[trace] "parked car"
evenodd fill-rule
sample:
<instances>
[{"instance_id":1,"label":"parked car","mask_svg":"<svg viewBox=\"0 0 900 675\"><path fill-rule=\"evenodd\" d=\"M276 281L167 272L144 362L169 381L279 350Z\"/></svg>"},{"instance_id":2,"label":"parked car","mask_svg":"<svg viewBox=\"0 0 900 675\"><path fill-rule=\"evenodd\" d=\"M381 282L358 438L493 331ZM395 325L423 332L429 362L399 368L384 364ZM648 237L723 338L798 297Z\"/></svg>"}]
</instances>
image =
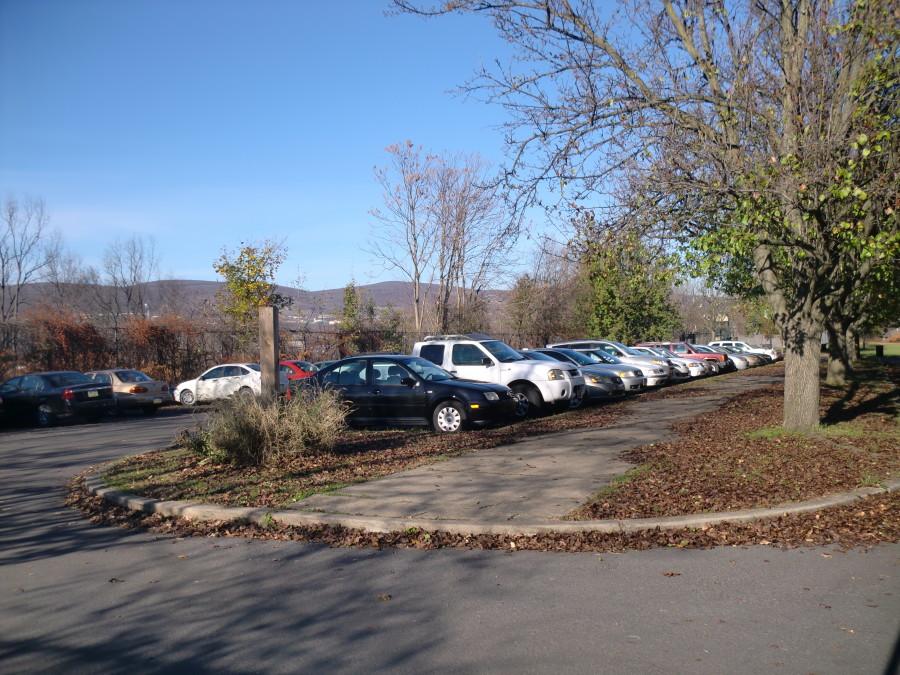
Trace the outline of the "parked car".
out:
<instances>
[{"instance_id":1,"label":"parked car","mask_svg":"<svg viewBox=\"0 0 900 675\"><path fill-rule=\"evenodd\" d=\"M584 373L573 363L560 361L544 354L529 350L517 350L524 358L534 360L554 363L566 372L567 377L574 379L580 376L584 378L585 382L585 392L583 397L570 399L570 403L569 407L573 409L580 407L583 402L586 398L590 398L588 382L589 378L588 374Z\"/></svg>"},{"instance_id":2,"label":"parked car","mask_svg":"<svg viewBox=\"0 0 900 675\"><path fill-rule=\"evenodd\" d=\"M313 364L318 370L322 370L333 364L337 362L337 360L325 360L313 363Z\"/></svg>"},{"instance_id":3,"label":"parked car","mask_svg":"<svg viewBox=\"0 0 900 675\"><path fill-rule=\"evenodd\" d=\"M713 347L714 349L727 352L733 360L736 356L746 360L750 367L765 365L774 362L773 358L766 354L758 353L744 352L732 347Z\"/></svg>"},{"instance_id":4,"label":"parked car","mask_svg":"<svg viewBox=\"0 0 900 675\"><path fill-rule=\"evenodd\" d=\"M161 406L173 400L168 383L155 380L144 373L133 369L109 369L107 370L90 371L84 374L99 384L109 385L112 389L116 407L119 411L132 410L140 410L147 414L155 414Z\"/></svg>"},{"instance_id":5,"label":"parked car","mask_svg":"<svg viewBox=\"0 0 900 675\"><path fill-rule=\"evenodd\" d=\"M350 406L349 422L369 426L432 426L438 433L456 433L468 427L504 421L514 416L518 402L510 388L498 384L482 383L459 379L426 359L401 355L359 355L338 361L302 381L301 387L313 386L335 390Z\"/></svg>"},{"instance_id":6,"label":"parked car","mask_svg":"<svg viewBox=\"0 0 900 675\"><path fill-rule=\"evenodd\" d=\"M261 395L261 374L259 365L255 363L235 363L215 366L207 370L197 378L180 383L174 393L175 399L184 405L193 405L197 403L225 399L233 395ZM287 392L287 378L283 373L279 373L279 388L281 393Z\"/></svg>"},{"instance_id":7,"label":"parked car","mask_svg":"<svg viewBox=\"0 0 900 675\"><path fill-rule=\"evenodd\" d=\"M641 389L645 386L646 379L642 376L641 371L631 367L617 366L610 364L602 364L579 352L562 348L556 349L539 348L527 350L526 354L539 354L545 357L577 365L586 380L586 399L593 400L620 396L630 391Z\"/></svg>"},{"instance_id":8,"label":"parked car","mask_svg":"<svg viewBox=\"0 0 900 675\"><path fill-rule=\"evenodd\" d=\"M673 352L661 347L636 347L632 348L639 351L645 351L666 359L676 369L677 377L687 377L691 378L700 377L713 371L706 369L700 361L682 358ZM680 365L682 369L678 369Z\"/></svg>"},{"instance_id":9,"label":"parked car","mask_svg":"<svg viewBox=\"0 0 900 675\"><path fill-rule=\"evenodd\" d=\"M720 347L701 346L716 352L726 354L737 370L743 370L753 366L760 365L763 357L756 355L746 355L736 352L736 350L731 350Z\"/></svg>"},{"instance_id":10,"label":"parked car","mask_svg":"<svg viewBox=\"0 0 900 675\"><path fill-rule=\"evenodd\" d=\"M614 357L624 363L641 367L647 379L647 387L660 386L668 381L671 375L669 363L664 359L641 353L619 342L607 340L580 339L547 345L548 348L563 347L583 351L602 351Z\"/></svg>"},{"instance_id":11,"label":"parked car","mask_svg":"<svg viewBox=\"0 0 900 675\"><path fill-rule=\"evenodd\" d=\"M73 371L54 371L33 373L13 378L0 385L4 414L9 421L16 422L32 423L42 427L47 427L60 420L78 417L93 421L97 420L114 409L115 403L111 386L97 383L82 373Z\"/></svg>"},{"instance_id":12,"label":"parked car","mask_svg":"<svg viewBox=\"0 0 900 675\"><path fill-rule=\"evenodd\" d=\"M683 359L669 357L656 349L648 347L630 347L632 351L637 352L664 359L669 366L670 376L671 380L683 380L688 379L692 376L690 369Z\"/></svg>"},{"instance_id":13,"label":"parked car","mask_svg":"<svg viewBox=\"0 0 900 675\"><path fill-rule=\"evenodd\" d=\"M687 342L642 342L637 346L663 347L675 353L680 357L711 362L716 366L716 373L720 372L728 359L727 355L709 351L700 350L697 346Z\"/></svg>"},{"instance_id":14,"label":"parked car","mask_svg":"<svg viewBox=\"0 0 900 675\"><path fill-rule=\"evenodd\" d=\"M583 398L585 385L583 376L571 377L566 371L551 364L526 359L510 346L501 341L478 335L428 336L424 341L415 343L413 350L413 355L422 357L462 379L500 384L510 387L518 400L517 415L521 417L539 412L550 406L569 406L572 399Z\"/></svg>"},{"instance_id":15,"label":"parked car","mask_svg":"<svg viewBox=\"0 0 900 675\"><path fill-rule=\"evenodd\" d=\"M294 381L306 378L312 376L319 370L318 366L308 361L294 360L282 360L279 364L279 370L286 376L289 381Z\"/></svg>"},{"instance_id":16,"label":"parked car","mask_svg":"<svg viewBox=\"0 0 900 675\"><path fill-rule=\"evenodd\" d=\"M750 345L746 342L734 340L723 340L719 341L714 341L709 343L710 346L721 347L728 347L736 349L739 351L754 354L762 354L767 356L774 361L781 359L783 355L778 350Z\"/></svg>"}]
</instances>

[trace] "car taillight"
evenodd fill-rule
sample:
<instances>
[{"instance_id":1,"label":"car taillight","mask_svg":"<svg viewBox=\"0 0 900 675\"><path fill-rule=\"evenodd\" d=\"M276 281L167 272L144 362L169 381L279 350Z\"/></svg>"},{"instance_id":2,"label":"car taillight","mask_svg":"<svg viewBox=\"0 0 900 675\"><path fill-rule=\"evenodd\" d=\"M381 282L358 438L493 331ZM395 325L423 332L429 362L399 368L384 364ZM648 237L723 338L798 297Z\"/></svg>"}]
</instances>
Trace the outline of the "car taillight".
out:
<instances>
[{"instance_id":1,"label":"car taillight","mask_svg":"<svg viewBox=\"0 0 900 675\"><path fill-rule=\"evenodd\" d=\"M148 391L146 387L140 386L132 386L129 390L130 393L145 393Z\"/></svg>"},{"instance_id":2,"label":"car taillight","mask_svg":"<svg viewBox=\"0 0 900 675\"><path fill-rule=\"evenodd\" d=\"M74 400L75 396L73 390L69 389L65 389L62 394L62 399L68 401Z\"/></svg>"}]
</instances>

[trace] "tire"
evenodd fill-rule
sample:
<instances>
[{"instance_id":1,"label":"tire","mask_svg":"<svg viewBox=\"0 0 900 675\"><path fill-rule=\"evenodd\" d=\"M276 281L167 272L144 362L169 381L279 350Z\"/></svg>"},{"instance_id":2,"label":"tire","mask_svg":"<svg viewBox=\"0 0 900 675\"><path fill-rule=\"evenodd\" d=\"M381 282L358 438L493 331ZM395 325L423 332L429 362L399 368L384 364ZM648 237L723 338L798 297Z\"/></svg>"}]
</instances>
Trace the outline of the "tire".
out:
<instances>
[{"instance_id":1,"label":"tire","mask_svg":"<svg viewBox=\"0 0 900 675\"><path fill-rule=\"evenodd\" d=\"M521 419L539 414L543 405L543 401L539 391L532 385L520 383L511 386L514 396L517 400L517 405L514 414L516 418Z\"/></svg>"},{"instance_id":2,"label":"tire","mask_svg":"<svg viewBox=\"0 0 900 675\"><path fill-rule=\"evenodd\" d=\"M236 398L243 400L249 400L253 398L254 394L253 390L249 387L243 385L236 393Z\"/></svg>"},{"instance_id":3,"label":"tire","mask_svg":"<svg viewBox=\"0 0 900 675\"><path fill-rule=\"evenodd\" d=\"M462 405L455 401L448 401L440 402L435 408L432 417L432 425L435 432L443 434L457 433L465 428L466 424L466 418L465 411Z\"/></svg>"},{"instance_id":4,"label":"tire","mask_svg":"<svg viewBox=\"0 0 900 675\"><path fill-rule=\"evenodd\" d=\"M190 389L186 389L181 392L179 399L181 404L186 406L190 406L195 405L196 401L194 393Z\"/></svg>"},{"instance_id":5,"label":"tire","mask_svg":"<svg viewBox=\"0 0 900 675\"><path fill-rule=\"evenodd\" d=\"M35 413L35 420L38 427L45 428L52 426L55 421L55 417L50 406L43 404L38 407Z\"/></svg>"}]
</instances>

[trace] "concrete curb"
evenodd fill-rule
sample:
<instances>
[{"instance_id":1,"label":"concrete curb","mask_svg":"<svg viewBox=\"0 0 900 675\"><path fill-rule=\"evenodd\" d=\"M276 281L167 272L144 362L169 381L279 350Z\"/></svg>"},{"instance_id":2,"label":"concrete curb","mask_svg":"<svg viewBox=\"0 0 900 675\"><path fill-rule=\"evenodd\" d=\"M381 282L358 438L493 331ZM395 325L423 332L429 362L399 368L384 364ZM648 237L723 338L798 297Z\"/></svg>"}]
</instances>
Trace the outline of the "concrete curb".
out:
<instances>
[{"instance_id":1,"label":"concrete curb","mask_svg":"<svg viewBox=\"0 0 900 675\"><path fill-rule=\"evenodd\" d=\"M476 521L359 516L293 511L275 511L270 509L247 507L228 507L185 501L164 501L136 496L107 487L98 475L86 477L85 484L88 491L110 502L134 511L206 522L221 522L240 521L261 524L272 522L290 526L337 526L377 533L389 533L413 528L425 531L440 531L454 534L473 535L486 534L516 536L527 536L550 533L626 533L659 529L701 528L724 523L747 522L815 511L825 508L849 504L864 497L892 492L900 489L900 479L887 481L884 487L866 487L800 502L787 503L772 507L670 517L605 520L485 523Z\"/></svg>"}]
</instances>

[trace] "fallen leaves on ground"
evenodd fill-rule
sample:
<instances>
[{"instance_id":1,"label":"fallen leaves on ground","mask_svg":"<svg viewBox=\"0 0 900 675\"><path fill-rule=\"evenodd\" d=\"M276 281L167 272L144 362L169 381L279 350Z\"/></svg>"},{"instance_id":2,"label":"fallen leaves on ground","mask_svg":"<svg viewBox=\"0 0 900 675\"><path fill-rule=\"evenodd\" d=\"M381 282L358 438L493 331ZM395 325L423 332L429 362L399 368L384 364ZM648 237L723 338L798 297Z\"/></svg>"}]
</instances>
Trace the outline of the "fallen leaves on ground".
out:
<instances>
[{"instance_id":1,"label":"fallen leaves on ground","mask_svg":"<svg viewBox=\"0 0 900 675\"><path fill-rule=\"evenodd\" d=\"M575 519L590 519L658 517L776 505L872 485L900 473L900 425L897 420L897 390L885 386L857 389L841 408L859 412L838 426L824 427L820 433L807 435L782 433L779 429L783 413L783 384L734 396L715 412L672 425L679 435L675 441L651 444L624 452L622 458L641 467L602 492L570 515ZM823 388L822 413L832 410L845 392Z\"/></svg>"},{"instance_id":2,"label":"fallen leaves on ground","mask_svg":"<svg viewBox=\"0 0 900 675\"><path fill-rule=\"evenodd\" d=\"M298 456L275 466L263 467L242 467L216 462L183 449L163 450L125 458L107 469L103 477L115 487L159 500L199 500L232 506L280 507L314 493L376 478L475 450L490 448L546 433L608 426L620 418L625 410L622 402L611 402L498 427L442 436L426 430L350 430L344 433L333 450L313 455Z\"/></svg>"},{"instance_id":3,"label":"fallen leaves on ground","mask_svg":"<svg viewBox=\"0 0 900 675\"><path fill-rule=\"evenodd\" d=\"M663 530L658 529L631 533L570 533L552 532L534 536L486 535L468 535L415 529L388 533L375 533L329 525L294 527L277 525L269 527L233 522L204 523L132 511L113 505L85 490L83 480L79 478L71 483L68 504L83 511L95 524L147 529L155 533L179 536L230 537L252 537L272 540L313 542L335 547L346 546L378 548L395 547L426 549L453 548L504 550L508 552L523 551L618 552L631 549L672 548L706 548L725 545L740 546L759 544L787 548L802 546L838 545L845 548L900 541L900 492L867 497L849 505L748 523L725 524L699 529Z\"/></svg>"}]
</instances>

